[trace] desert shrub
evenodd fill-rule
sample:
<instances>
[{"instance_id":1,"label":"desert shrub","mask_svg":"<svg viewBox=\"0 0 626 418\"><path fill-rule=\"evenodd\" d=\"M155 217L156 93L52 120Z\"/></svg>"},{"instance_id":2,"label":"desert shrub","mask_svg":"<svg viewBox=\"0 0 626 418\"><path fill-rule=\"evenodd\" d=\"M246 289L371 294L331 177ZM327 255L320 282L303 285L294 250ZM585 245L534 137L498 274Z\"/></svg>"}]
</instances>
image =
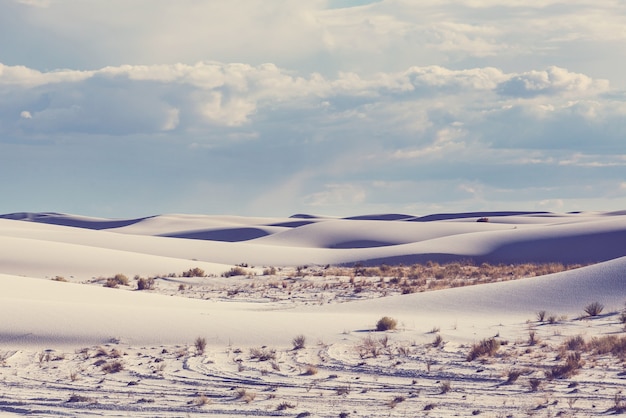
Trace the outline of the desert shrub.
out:
<instances>
[{"instance_id":1,"label":"desert shrub","mask_svg":"<svg viewBox=\"0 0 626 418\"><path fill-rule=\"evenodd\" d=\"M537 337L536 333L534 330L530 330L529 333L528 345L533 346L539 343L539 337Z\"/></svg>"},{"instance_id":2,"label":"desert shrub","mask_svg":"<svg viewBox=\"0 0 626 418\"><path fill-rule=\"evenodd\" d=\"M260 361L276 360L276 350L272 349L269 349L265 347L259 348L250 348L250 358Z\"/></svg>"},{"instance_id":3,"label":"desert shrub","mask_svg":"<svg viewBox=\"0 0 626 418\"><path fill-rule=\"evenodd\" d=\"M529 381L530 390L533 392L535 392L540 388L541 384L542 383L540 379L536 378L530 378Z\"/></svg>"},{"instance_id":4,"label":"desert shrub","mask_svg":"<svg viewBox=\"0 0 626 418\"><path fill-rule=\"evenodd\" d=\"M366 336L368 337L363 338L357 348L360 357L363 359L370 357L376 358L380 353L383 347L380 341L375 339L370 335Z\"/></svg>"},{"instance_id":5,"label":"desert shrub","mask_svg":"<svg viewBox=\"0 0 626 418\"><path fill-rule=\"evenodd\" d=\"M263 275L267 276L268 275L276 275L277 271L275 267L272 266L272 267L267 268L263 270Z\"/></svg>"},{"instance_id":6,"label":"desert shrub","mask_svg":"<svg viewBox=\"0 0 626 418\"><path fill-rule=\"evenodd\" d=\"M276 409L278 410L276 411L283 411L283 410L295 408L295 405L286 401L284 401L279 404Z\"/></svg>"},{"instance_id":7,"label":"desert shrub","mask_svg":"<svg viewBox=\"0 0 626 418\"><path fill-rule=\"evenodd\" d=\"M155 280L156 279L149 277L151 278L139 278L137 282L137 289L140 290L150 290L154 288Z\"/></svg>"},{"instance_id":8,"label":"desert shrub","mask_svg":"<svg viewBox=\"0 0 626 418\"><path fill-rule=\"evenodd\" d=\"M314 365L308 365L303 374L309 376L316 375L318 372L318 368Z\"/></svg>"},{"instance_id":9,"label":"desert shrub","mask_svg":"<svg viewBox=\"0 0 626 418\"><path fill-rule=\"evenodd\" d=\"M397 321L391 317L385 316L381 318L377 322L376 326L376 330L379 331L383 331L392 330L396 329L397 325Z\"/></svg>"},{"instance_id":10,"label":"desert shrub","mask_svg":"<svg viewBox=\"0 0 626 418\"><path fill-rule=\"evenodd\" d=\"M105 284L102 286L112 288L116 288L120 285L128 286L129 285L129 281L127 277L123 274L117 274L113 277L107 278Z\"/></svg>"},{"instance_id":11,"label":"desert shrub","mask_svg":"<svg viewBox=\"0 0 626 418\"><path fill-rule=\"evenodd\" d=\"M239 266L234 266L236 267L232 267L228 272L222 273L222 277L228 277L239 276L248 275L247 271L243 268Z\"/></svg>"},{"instance_id":12,"label":"desert shrub","mask_svg":"<svg viewBox=\"0 0 626 418\"><path fill-rule=\"evenodd\" d=\"M124 366L122 362L118 360L110 362L108 362L104 363L101 368L102 371L108 374L113 373L117 373L123 370L124 370Z\"/></svg>"},{"instance_id":13,"label":"desert shrub","mask_svg":"<svg viewBox=\"0 0 626 418\"><path fill-rule=\"evenodd\" d=\"M571 337L570 337L565 341L563 346L565 350L575 351L584 349L586 344L584 339L582 336L578 335L577 336Z\"/></svg>"},{"instance_id":14,"label":"desert shrub","mask_svg":"<svg viewBox=\"0 0 626 418\"><path fill-rule=\"evenodd\" d=\"M626 336L607 335L602 337L595 337L587 344L587 348L598 354L607 354L609 353L617 357L622 359L626 358Z\"/></svg>"},{"instance_id":15,"label":"desert shrub","mask_svg":"<svg viewBox=\"0 0 626 418\"><path fill-rule=\"evenodd\" d=\"M56 277L52 278L53 281L66 282L67 282L67 278L66 280L65 277L61 276L54 276Z\"/></svg>"},{"instance_id":16,"label":"desert shrub","mask_svg":"<svg viewBox=\"0 0 626 418\"><path fill-rule=\"evenodd\" d=\"M68 400L67 402L69 403L82 402L93 402L93 399L84 395L72 394Z\"/></svg>"},{"instance_id":17,"label":"desert shrub","mask_svg":"<svg viewBox=\"0 0 626 418\"><path fill-rule=\"evenodd\" d=\"M335 389L336 394L340 396L344 395L348 395L350 392L350 386L340 386L336 388Z\"/></svg>"},{"instance_id":18,"label":"desert shrub","mask_svg":"<svg viewBox=\"0 0 626 418\"><path fill-rule=\"evenodd\" d=\"M435 347L439 347L443 342L443 337L442 339L441 335L437 334L434 339L432 343L432 346Z\"/></svg>"},{"instance_id":19,"label":"desert shrub","mask_svg":"<svg viewBox=\"0 0 626 418\"><path fill-rule=\"evenodd\" d=\"M451 389L451 382L448 380L444 380L446 381L441 382L440 386L441 394L444 394L450 391Z\"/></svg>"},{"instance_id":20,"label":"desert shrub","mask_svg":"<svg viewBox=\"0 0 626 418\"><path fill-rule=\"evenodd\" d=\"M106 281L103 286L105 287L112 288L118 288L119 286L119 284L115 279L111 278L107 278Z\"/></svg>"},{"instance_id":21,"label":"desert shrub","mask_svg":"<svg viewBox=\"0 0 626 418\"><path fill-rule=\"evenodd\" d=\"M295 350L299 350L305 348L306 340L305 336L303 335L299 335L295 337L294 337L292 341L293 349Z\"/></svg>"},{"instance_id":22,"label":"desert shrub","mask_svg":"<svg viewBox=\"0 0 626 418\"><path fill-rule=\"evenodd\" d=\"M200 355L204 354L205 349L207 343L205 338L199 337L195 340L194 344L197 354Z\"/></svg>"},{"instance_id":23,"label":"desert shrub","mask_svg":"<svg viewBox=\"0 0 626 418\"><path fill-rule=\"evenodd\" d=\"M507 377L506 384L511 384L515 382L519 377L522 373L522 372L516 369L512 369L507 372Z\"/></svg>"},{"instance_id":24,"label":"desert shrub","mask_svg":"<svg viewBox=\"0 0 626 418\"><path fill-rule=\"evenodd\" d=\"M544 322L547 312L544 310L540 310L542 311L538 311L536 314L538 322Z\"/></svg>"},{"instance_id":25,"label":"desert shrub","mask_svg":"<svg viewBox=\"0 0 626 418\"><path fill-rule=\"evenodd\" d=\"M117 274L112 278L116 281L121 285L127 286L129 285L129 281L128 277L123 274Z\"/></svg>"},{"instance_id":26,"label":"desert shrub","mask_svg":"<svg viewBox=\"0 0 626 418\"><path fill-rule=\"evenodd\" d=\"M393 409L394 408L400 403L405 401L407 399L403 396L397 396L388 403L389 407Z\"/></svg>"},{"instance_id":27,"label":"desert shrub","mask_svg":"<svg viewBox=\"0 0 626 418\"><path fill-rule=\"evenodd\" d=\"M205 272L202 268L194 267L196 268L192 268L187 271L182 273L183 278L184 277L205 277Z\"/></svg>"},{"instance_id":28,"label":"desert shrub","mask_svg":"<svg viewBox=\"0 0 626 418\"><path fill-rule=\"evenodd\" d=\"M256 397L256 393L248 390L244 388L239 388L236 392L236 398L239 399L243 400L244 402L249 403L253 401Z\"/></svg>"},{"instance_id":29,"label":"desert shrub","mask_svg":"<svg viewBox=\"0 0 626 418\"><path fill-rule=\"evenodd\" d=\"M557 379L568 378L578 373L578 369L582 368L583 362L581 358L580 352L576 351L568 354L565 360L565 363L560 365L555 366L546 372L547 377L550 379Z\"/></svg>"},{"instance_id":30,"label":"desert shrub","mask_svg":"<svg viewBox=\"0 0 626 418\"><path fill-rule=\"evenodd\" d=\"M604 307L605 306L596 301L591 303L584 308L585 313L586 313L591 317L597 316L603 311Z\"/></svg>"},{"instance_id":31,"label":"desert shrub","mask_svg":"<svg viewBox=\"0 0 626 418\"><path fill-rule=\"evenodd\" d=\"M482 340L478 343L473 344L469 354L468 355L466 360L471 361L479 357L486 356L493 356L498 350L500 346L500 342L493 338L491 338Z\"/></svg>"}]
</instances>

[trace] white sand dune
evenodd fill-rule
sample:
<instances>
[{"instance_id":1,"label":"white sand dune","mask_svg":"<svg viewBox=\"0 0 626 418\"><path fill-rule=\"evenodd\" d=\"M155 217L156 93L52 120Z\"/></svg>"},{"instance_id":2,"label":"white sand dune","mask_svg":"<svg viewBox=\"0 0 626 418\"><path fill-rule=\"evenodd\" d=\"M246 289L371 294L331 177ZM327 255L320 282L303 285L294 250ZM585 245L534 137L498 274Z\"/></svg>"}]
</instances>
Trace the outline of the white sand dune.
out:
<instances>
[{"instance_id":1,"label":"white sand dune","mask_svg":"<svg viewBox=\"0 0 626 418\"><path fill-rule=\"evenodd\" d=\"M167 215L128 221L129 225L117 228L100 228L110 224L107 220L101 222L63 215L63 221L82 228L0 218L0 245L11 252L0 255L0 265L12 267L4 273L26 274L31 258L52 254L45 241L148 255L211 263L285 266L367 263L371 264L424 262L429 260L448 261L461 259L495 263L539 262L587 263L605 261L626 255L626 215L599 213L574 214L540 214L492 217L488 223L475 222L477 218L462 217L430 222L331 219L327 218L306 219L306 224L294 227L282 226L294 223L294 218L249 218L226 216ZM31 251L14 252L14 238L30 239ZM58 261L71 256L71 252L61 251L54 255ZM57 274L56 265L51 265L47 274ZM156 273L165 272L160 267L149 271ZM27 219L40 219L31 214ZM136 273L148 271L146 266ZM98 274L110 274L109 269ZM20 262L25 270L19 271Z\"/></svg>"},{"instance_id":2,"label":"white sand dune","mask_svg":"<svg viewBox=\"0 0 626 418\"><path fill-rule=\"evenodd\" d=\"M457 332L458 338L476 338L475 334L484 337L499 325L521 324L542 309L561 315L580 315L588 302L599 301L611 309L619 309L626 298L626 257L615 260L558 274L515 281L459 288L341 304L298 308L285 310L270 306L232 302L215 302L112 289L6 275L0 275L0 314L12 320L0 323L0 345L12 346L34 345L38 347L102 344L114 337L133 344L173 344L190 341L199 335L208 335L214 345L224 345L230 341L240 344L275 344L288 345L292 337L306 330L309 335L329 341L340 339L342 332L371 329L379 317L387 314L396 317L419 336L436 324L456 325L471 334Z\"/></svg>"},{"instance_id":3,"label":"white sand dune","mask_svg":"<svg viewBox=\"0 0 626 418\"><path fill-rule=\"evenodd\" d=\"M52 224L31 221L35 219L50 220L50 216L28 216L27 221L0 218L2 292L4 316L15 318L11 313L23 312L2 329L2 341L48 343L64 341L64 332L54 324L71 331L70 340L101 341L113 337L144 342L188 340L203 330L218 341L237 340L256 341L288 339L297 330L292 325L307 323L310 331L321 336L328 329L334 335L345 327L367 327L382 312L404 316L417 323L421 317L448 315L451 321L459 321L474 314L502 318L521 314L527 316L540 308L569 314L581 310L584 303L595 300L614 306L625 296L626 283L620 272L624 269L626 249L626 216L619 214L592 213L571 215L540 214L508 216L481 223L466 217L427 222L407 222L403 220L355 220L318 218L312 223L296 227L269 226L290 221L284 218L255 218L170 215L127 221L128 225L112 229L100 227L112 224L109 220L55 215ZM450 290L327 307L290 310L289 317L299 316L298 321L282 321L283 312L259 312L259 307L207 302L37 280L58 275L85 279L122 272L128 275L179 273L195 266L219 275L238 261L278 265L344 263L372 260L384 262L436 259L445 256L450 259L473 258L480 261L551 261L586 262L616 259L585 269L516 282ZM237 233L244 227L267 231L267 236L238 243L197 239L166 238L159 235L212 229ZM358 318L353 321L338 321L334 316L340 313ZM328 324L320 320L326 312L332 318ZM362 315L370 312L373 316L364 322ZM72 226L60 225L59 217ZM229 322L228 332L223 330L224 322ZM340 322L339 330L329 325Z\"/></svg>"},{"instance_id":4,"label":"white sand dune","mask_svg":"<svg viewBox=\"0 0 626 418\"><path fill-rule=\"evenodd\" d=\"M467 393L474 393L472 401L503 417L516 409L492 398L495 386L503 398L526 393L498 386L503 370L492 365L488 376L473 378L474 369L464 365L464 345L494 335L516 342L509 352L521 356L532 351L516 351L538 311L544 310L561 318L561 328L546 330L542 337L549 341L564 332L594 335L591 322L573 321L591 301L606 306L602 332L615 333L616 322L610 314L623 308L626 294L626 216L624 212L571 214L520 214L490 217L489 222L475 222L482 214L444 215L425 219L390 214L348 219L313 217L275 218L169 215L130 220L107 220L55 214L13 214L0 219L0 353L0 364L15 372L0 375L10 391L0 391L0 413L79 416L91 407L102 415L126 413L136 416L180 416L190 412L183 402L203 387L214 387L218 404L212 412L220 415L273 414L277 407L270 396L258 405L235 407L228 391L237 386L279 387L301 406L319 411L317 416L338 416L332 404L319 404L318 397L337 390L330 376L316 380L322 391L317 395L303 389L301 368L314 361L348 385L363 377L363 391L369 398L351 402L346 396L338 403L368 416L413 416L416 410L397 408L372 412L391 395L377 379L381 375L393 390L415 395L437 380L456 379L460 394L431 393L442 398L438 416L463 415ZM207 297L193 298L127 289L113 289L82 283L96 277L116 274L162 275L198 267L215 276L242 262L258 266L280 266L461 260L498 263L539 262L597 263L586 267L535 278L342 303L322 299L315 305L287 305L269 301L231 301ZM79 348L103 345L115 340L134 355L123 359L132 370L120 374L127 381L109 378L84 386L59 382L75 368L95 382L102 373L89 356L75 355L63 365L33 367L34 353L47 349L70 353ZM399 329L391 337L424 345L417 357L373 359L371 367L356 355L355 347L385 314L399 320ZM238 367L231 347L289 347L294 336L302 333L321 346L299 353L284 351L281 369L272 374L254 363ZM149 351L152 361L175 347L187 347L184 355L167 360L174 366L166 383L149 383L140 396L158 396L170 404L144 410L134 392L125 393L129 378L153 382L145 370ZM605 388L581 388L582 405L589 411L614 396L611 390L620 383L611 377ZM106 394L98 406L75 406L59 400L78 390ZM188 346L199 336L205 336L213 358L191 356ZM433 328L450 344L436 352L427 342L433 339ZM432 371L423 364L424 355L446 366ZM585 384L606 380L607 364L602 376L586 377ZM206 277L184 282L190 284L230 279ZM560 396L567 396L567 385L551 389ZM58 275L72 279L70 283L49 280ZM415 369L393 370L404 362ZM405 404L423 407L417 400ZM484 380L490 387L479 387Z\"/></svg>"}]
</instances>

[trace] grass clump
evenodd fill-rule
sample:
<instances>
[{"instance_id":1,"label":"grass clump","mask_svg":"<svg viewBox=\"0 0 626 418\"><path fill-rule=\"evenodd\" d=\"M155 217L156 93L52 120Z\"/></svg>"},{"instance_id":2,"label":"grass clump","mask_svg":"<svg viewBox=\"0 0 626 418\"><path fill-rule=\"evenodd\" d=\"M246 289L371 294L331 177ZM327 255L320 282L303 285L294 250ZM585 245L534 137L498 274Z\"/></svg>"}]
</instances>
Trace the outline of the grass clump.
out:
<instances>
[{"instance_id":1,"label":"grass clump","mask_svg":"<svg viewBox=\"0 0 626 418\"><path fill-rule=\"evenodd\" d=\"M381 318L377 321L376 327L376 331L382 331L395 330L397 326L397 321L391 317L385 316Z\"/></svg>"},{"instance_id":2,"label":"grass clump","mask_svg":"<svg viewBox=\"0 0 626 418\"><path fill-rule=\"evenodd\" d=\"M232 267L228 272L222 273L222 277L226 277L226 278L230 277L239 276L244 276L248 274L248 273L245 269L240 266L234 266L236 267Z\"/></svg>"},{"instance_id":3,"label":"grass clump","mask_svg":"<svg viewBox=\"0 0 626 418\"><path fill-rule=\"evenodd\" d=\"M187 271L182 273L183 278L184 277L205 277L205 271L200 268L197 267L190 269Z\"/></svg>"},{"instance_id":4,"label":"grass clump","mask_svg":"<svg viewBox=\"0 0 626 418\"><path fill-rule=\"evenodd\" d=\"M205 349L207 344L206 339L201 337L197 337L194 343L194 344L196 351L197 354L200 355L204 354Z\"/></svg>"},{"instance_id":5,"label":"grass clump","mask_svg":"<svg viewBox=\"0 0 626 418\"><path fill-rule=\"evenodd\" d=\"M467 357L467 361L472 361L480 357L489 356L493 356L498 350L500 346L500 342L492 337L493 338L483 339L478 343L474 343Z\"/></svg>"},{"instance_id":6,"label":"grass clump","mask_svg":"<svg viewBox=\"0 0 626 418\"><path fill-rule=\"evenodd\" d=\"M150 277L151 278L139 278L137 281L137 290L150 290L154 289L155 279Z\"/></svg>"},{"instance_id":7,"label":"grass clump","mask_svg":"<svg viewBox=\"0 0 626 418\"><path fill-rule=\"evenodd\" d=\"M604 308L604 305L596 301L591 303L584 308L584 312L590 317L594 317L600 315Z\"/></svg>"},{"instance_id":8,"label":"grass clump","mask_svg":"<svg viewBox=\"0 0 626 418\"><path fill-rule=\"evenodd\" d=\"M104 373L108 374L117 373L123 370L124 370L124 366L122 362L117 360L115 361L107 362L102 365L101 369Z\"/></svg>"},{"instance_id":9,"label":"grass clump","mask_svg":"<svg viewBox=\"0 0 626 418\"><path fill-rule=\"evenodd\" d=\"M276 349L269 349L266 347L262 347L260 348L250 348L250 358L255 359L261 362L261 361L276 360Z\"/></svg>"},{"instance_id":10,"label":"grass clump","mask_svg":"<svg viewBox=\"0 0 626 418\"><path fill-rule=\"evenodd\" d=\"M306 344L306 339L304 335L299 335L297 336L292 339L293 350L297 350L304 349Z\"/></svg>"},{"instance_id":11,"label":"grass clump","mask_svg":"<svg viewBox=\"0 0 626 418\"><path fill-rule=\"evenodd\" d=\"M560 379L572 377L573 375L577 374L579 369L581 369L584 363L581 358L580 352L576 351L568 353L565 359L565 363L560 365L555 366L546 372L546 376L550 379Z\"/></svg>"}]
</instances>

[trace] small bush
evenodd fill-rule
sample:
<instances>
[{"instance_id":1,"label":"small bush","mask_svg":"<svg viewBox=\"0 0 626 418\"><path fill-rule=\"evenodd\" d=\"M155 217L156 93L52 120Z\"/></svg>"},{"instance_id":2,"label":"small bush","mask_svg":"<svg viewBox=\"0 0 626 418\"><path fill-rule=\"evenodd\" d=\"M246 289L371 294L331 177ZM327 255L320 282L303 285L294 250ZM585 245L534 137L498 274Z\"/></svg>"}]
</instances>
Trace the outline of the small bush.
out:
<instances>
[{"instance_id":1,"label":"small bush","mask_svg":"<svg viewBox=\"0 0 626 418\"><path fill-rule=\"evenodd\" d=\"M107 278L105 284L102 286L112 288L118 288L120 284L121 285L128 286L129 282L128 277L122 274L117 274L113 277Z\"/></svg>"},{"instance_id":2,"label":"small bush","mask_svg":"<svg viewBox=\"0 0 626 418\"><path fill-rule=\"evenodd\" d=\"M438 347L442 345L443 343L443 338L440 336L442 335L437 334L434 339L432 343L433 348L434 347Z\"/></svg>"},{"instance_id":3,"label":"small bush","mask_svg":"<svg viewBox=\"0 0 626 418\"><path fill-rule=\"evenodd\" d=\"M129 281L128 277L123 274L117 274L112 278L116 281L121 285L127 286L129 285Z\"/></svg>"},{"instance_id":4,"label":"small bush","mask_svg":"<svg viewBox=\"0 0 626 418\"><path fill-rule=\"evenodd\" d=\"M568 378L578 373L578 369L582 368L583 362L581 359L581 356L579 352L572 352L567 355L566 360L564 364L555 366L550 369L546 374L549 379L557 379Z\"/></svg>"},{"instance_id":5,"label":"small bush","mask_svg":"<svg viewBox=\"0 0 626 418\"><path fill-rule=\"evenodd\" d=\"M224 273L222 273L222 277L226 277L226 278L230 277L239 276L243 276L248 274L246 270L243 268L239 266L235 266L228 271Z\"/></svg>"},{"instance_id":6,"label":"small bush","mask_svg":"<svg viewBox=\"0 0 626 418\"><path fill-rule=\"evenodd\" d=\"M250 358L259 360L257 361L261 361L276 360L276 350L263 347L261 348L250 348Z\"/></svg>"},{"instance_id":7,"label":"small bush","mask_svg":"<svg viewBox=\"0 0 626 418\"><path fill-rule=\"evenodd\" d=\"M244 388L239 388L236 393L236 398L239 399L243 400L244 402L249 403L253 401L256 397L256 393L251 391L249 391Z\"/></svg>"},{"instance_id":8,"label":"small bush","mask_svg":"<svg viewBox=\"0 0 626 418\"><path fill-rule=\"evenodd\" d=\"M579 335L578 336L570 337L565 341L563 346L565 350L575 351L577 350L581 350L585 348L586 344L583 337Z\"/></svg>"},{"instance_id":9,"label":"small bush","mask_svg":"<svg viewBox=\"0 0 626 418\"><path fill-rule=\"evenodd\" d=\"M541 384L542 383L540 379L536 378L530 378L529 381L530 390L533 392L535 392L540 388Z\"/></svg>"},{"instance_id":10,"label":"small bush","mask_svg":"<svg viewBox=\"0 0 626 418\"><path fill-rule=\"evenodd\" d=\"M403 396L397 396L388 403L389 407L393 409L394 408L400 403L405 401L407 399Z\"/></svg>"},{"instance_id":11,"label":"small bush","mask_svg":"<svg viewBox=\"0 0 626 418\"><path fill-rule=\"evenodd\" d=\"M205 271L200 268L197 267L190 269L187 271L182 273L183 278L184 277L205 277Z\"/></svg>"},{"instance_id":12,"label":"small bush","mask_svg":"<svg viewBox=\"0 0 626 418\"><path fill-rule=\"evenodd\" d=\"M603 311L604 307L605 306L596 301L591 303L584 308L584 311L591 317L597 316Z\"/></svg>"},{"instance_id":13,"label":"small bush","mask_svg":"<svg viewBox=\"0 0 626 418\"><path fill-rule=\"evenodd\" d=\"M286 401L284 401L279 404L276 409L278 410L276 411L283 411L283 410L295 408L295 405Z\"/></svg>"},{"instance_id":14,"label":"small bush","mask_svg":"<svg viewBox=\"0 0 626 418\"><path fill-rule=\"evenodd\" d=\"M93 402L93 399L89 397L81 395L73 394L72 394L68 400L67 402L71 403L80 402Z\"/></svg>"},{"instance_id":15,"label":"small bush","mask_svg":"<svg viewBox=\"0 0 626 418\"><path fill-rule=\"evenodd\" d=\"M154 288L155 280L154 278L139 278L137 282L137 289L140 290L151 290Z\"/></svg>"},{"instance_id":16,"label":"small bush","mask_svg":"<svg viewBox=\"0 0 626 418\"><path fill-rule=\"evenodd\" d=\"M318 368L314 365L308 365L304 373L302 374L309 376L316 375L318 372Z\"/></svg>"},{"instance_id":17,"label":"small bush","mask_svg":"<svg viewBox=\"0 0 626 418\"><path fill-rule=\"evenodd\" d=\"M448 380L441 382L440 386L441 394L444 394L450 391L451 389L451 382Z\"/></svg>"},{"instance_id":18,"label":"small bush","mask_svg":"<svg viewBox=\"0 0 626 418\"><path fill-rule=\"evenodd\" d=\"M206 339L204 338L199 337L195 340L194 344L196 351L197 354L200 355L204 354L204 353L206 346Z\"/></svg>"},{"instance_id":19,"label":"small bush","mask_svg":"<svg viewBox=\"0 0 626 418\"><path fill-rule=\"evenodd\" d=\"M538 322L544 322L547 312L544 310L540 310L542 311L538 311L536 315L537 317Z\"/></svg>"},{"instance_id":20,"label":"small bush","mask_svg":"<svg viewBox=\"0 0 626 418\"><path fill-rule=\"evenodd\" d=\"M122 362L115 360L117 361L108 362L103 364L101 368L102 371L108 374L113 373L117 373L123 370L124 370L124 366Z\"/></svg>"},{"instance_id":21,"label":"small bush","mask_svg":"<svg viewBox=\"0 0 626 418\"><path fill-rule=\"evenodd\" d=\"M65 277L61 276L57 276L51 279L54 281L65 282L67 282L67 278L66 280Z\"/></svg>"},{"instance_id":22,"label":"small bush","mask_svg":"<svg viewBox=\"0 0 626 418\"><path fill-rule=\"evenodd\" d=\"M293 349L295 350L299 350L305 348L306 340L305 336L303 335L297 335L292 341Z\"/></svg>"},{"instance_id":23,"label":"small bush","mask_svg":"<svg viewBox=\"0 0 626 418\"><path fill-rule=\"evenodd\" d=\"M473 345L467 357L467 361L472 361L478 357L487 356L493 356L498 350L500 346L500 342L493 338L485 339L481 340L480 342Z\"/></svg>"},{"instance_id":24,"label":"small bush","mask_svg":"<svg viewBox=\"0 0 626 418\"><path fill-rule=\"evenodd\" d=\"M507 372L507 379L506 384L511 384L515 382L519 377L522 373L521 371L514 369L512 369Z\"/></svg>"},{"instance_id":25,"label":"small bush","mask_svg":"<svg viewBox=\"0 0 626 418\"><path fill-rule=\"evenodd\" d=\"M378 320L377 324L376 325L376 330L379 331L395 330L397 326L397 321L391 317L385 316Z\"/></svg>"}]
</instances>

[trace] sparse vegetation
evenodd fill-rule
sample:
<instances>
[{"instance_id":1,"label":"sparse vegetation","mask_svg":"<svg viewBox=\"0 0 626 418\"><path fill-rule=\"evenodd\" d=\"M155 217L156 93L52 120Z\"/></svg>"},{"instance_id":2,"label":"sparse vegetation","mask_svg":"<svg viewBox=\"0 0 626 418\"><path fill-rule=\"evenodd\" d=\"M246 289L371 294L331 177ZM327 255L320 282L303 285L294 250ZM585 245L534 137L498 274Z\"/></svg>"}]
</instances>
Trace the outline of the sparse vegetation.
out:
<instances>
[{"instance_id":1,"label":"sparse vegetation","mask_svg":"<svg viewBox=\"0 0 626 418\"><path fill-rule=\"evenodd\" d=\"M449 380L445 380L440 383L440 388L441 394L444 394L450 391L451 389L451 383Z\"/></svg>"},{"instance_id":2,"label":"sparse vegetation","mask_svg":"<svg viewBox=\"0 0 626 418\"><path fill-rule=\"evenodd\" d=\"M155 278L149 277L151 278L139 278L137 281L137 289L140 290L150 290L154 289L155 282Z\"/></svg>"},{"instance_id":3,"label":"sparse vegetation","mask_svg":"<svg viewBox=\"0 0 626 418\"><path fill-rule=\"evenodd\" d=\"M479 343L477 343L472 345L470 352L467 357L467 361L472 361L479 357L488 356L493 356L497 352L500 347L500 342L494 338L482 339Z\"/></svg>"},{"instance_id":4,"label":"sparse vegetation","mask_svg":"<svg viewBox=\"0 0 626 418\"><path fill-rule=\"evenodd\" d=\"M381 318L377 322L376 326L376 330L378 331L382 331L395 330L397 326L397 321L391 317L385 316Z\"/></svg>"},{"instance_id":5,"label":"sparse vegetation","mask_svg":"<svg viewBox=\"0 0 626 418\"><path fill-rule=\"evenodd\" d=\"M292 409L296 407L295 404L285 401L283 401L278 405L276 409L277 411L281 411L289 409Z\"/></svg>"},{"instance_id":6,"label":"sparse vegetation","mask_svg":"<svg viewBox=\"0 0 626 418\"><path fill-rule=\"evenodd\" d=\"M580 352L577 351L566 354L565 363L560 365L555 366L546 372L546 377L549 379L557 379L568 378L578 373L578 371L583 365Z\"/></svg>"},{"instance_id":7,"label":"sparse vegetation","mask_svg":"<svg viewBox=\"0 0 626 418\"><path fill-rule=\"evenodd\" d=\"M239 266L234 266L236 267L232 267L229 271L222 273L223 278L224 277L244 276L248 274L248 272L243 268Z\"/></svg>"},{"instance_id":8,"label":"sparse vegetation","mask_svg":"<svg viewBox=\"0 0 626 418\"><path fill-rule=\"evenodd\" d=\"M255 359L261 362L263 361L274 360L276 359L276 349L270 349L266 347L262 347L260 348L250 348L250 358Z\"/></svg>"},{"instance_id":9,"label":"sparse vegetation","mask_svg":"<svg viewBox=\"0 0 626 418\"><path fill-rule=\"evenodd\" d=\"M206 275L204 270L200 268L196 267L192 268L187 271L182 273L183 278L184 277L205 277Z\"/></svg>"},{"instance_id":10,"label":"sparse vegetation","mask_svg":"<svg viewBox=\"0 0 626 418\"><path fill-rule=\"evenodd\" d=\"M118 360L117 360L109 362L105 362L101 367L101 369L104 373L109 374L117 373L123 370L124 370L124 366L122 362Z\"/></svg>"},{"instance_id":11,"label":"sparse vegetation","mask_svg":"<svg viewBox=\"0 0 626 418\"><path fill-rule=\"evenodd\" d=\"M295 350L299 350L305 348L306 343L306 339L304 335L299 335L295 337L294 337L292 341L293 349Z\"/></svg>"},{"instance_id":12,"label":"sparse vegetation","mask_svg":"<svg viewBox=\"0 0 626 418\"><path fill-rule=\"evenodd\" d=\"M250 391L244 388L238 388L236 392L236 399L242 400L246 403L249 403L253 401L256 397L256 393L252 391Z\"/></svg>"},{"instance_id":13,"label":"sparse vegetation","mask_svg":"<svg viewBox=\"0 0 626 418\"><path fill-rule=\"evenodd\" d=\"M206 339L202 337L197 337L194 343L194 344L196 351L197 354L200 355L204 354L205 349L207 344Z\"/></svg>"},{"instance_id":14,"label":"sparse vegetation","mask_svg":"<svg viewBox=\"0 0 626 418\"><path fill-rule=\"evenodd\" d=\"M584 312L587 313L588 316L593 317L600 315L604 308L604 305L596 301L591 303L584 308Z\"/></svg>"}]
</instances>

